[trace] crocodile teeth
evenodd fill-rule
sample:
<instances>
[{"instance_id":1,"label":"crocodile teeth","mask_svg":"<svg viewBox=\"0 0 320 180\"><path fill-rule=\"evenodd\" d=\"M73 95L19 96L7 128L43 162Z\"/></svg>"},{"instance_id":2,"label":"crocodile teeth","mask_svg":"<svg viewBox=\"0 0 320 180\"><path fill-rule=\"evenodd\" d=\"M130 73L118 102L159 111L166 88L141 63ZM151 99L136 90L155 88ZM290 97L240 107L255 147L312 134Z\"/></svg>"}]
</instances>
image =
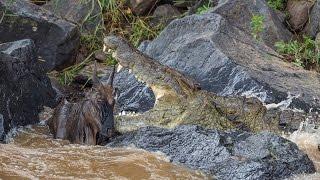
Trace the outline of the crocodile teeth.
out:
<instances>
[{"instance_id":1,"label":"crocodile teeth","mask_svg":"<svg viewBox=\"0 0 320 180\"><path fill-rule=\"evenodd\" d=\"M107 48L104 44L103 47L103 52L106 52Z\"/></svg>"},{"instance_id":2,"label":"crocodile teeth","mask_svg":"<svg viewBox=\"0 0 320 180\"><path fill-rule=\"evenodd\" d=\"M117 72L121 72L119 71L124 67L119 64L117 68Z\"/></svg>"}]
</instances>

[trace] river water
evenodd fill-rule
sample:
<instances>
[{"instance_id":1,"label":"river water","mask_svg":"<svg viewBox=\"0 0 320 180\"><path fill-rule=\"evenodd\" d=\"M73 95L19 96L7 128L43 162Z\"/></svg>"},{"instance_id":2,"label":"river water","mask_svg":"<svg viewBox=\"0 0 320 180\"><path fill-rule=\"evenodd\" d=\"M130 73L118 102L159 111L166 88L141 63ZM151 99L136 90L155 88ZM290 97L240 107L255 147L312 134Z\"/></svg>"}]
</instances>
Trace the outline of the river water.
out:
<instances>
[{"instance_id":1,"label":"river water","mask_svg":"<svg viewBox=\"0 0 320 180\"><path fill-rule=\"evenodd\" d=\"M320 139L320 128L314 129L313 125L312 127L308 127L308 123L302 123L301 125L305 124L304 125L305 127L301 126L300 129L296 131L289 135L285 135L284 137L297 144L300 150L304 151L313 162L316 168L317 172L317 173L309 175L297 175L289 179L292 180L319 180L320 178L320 153L319 149Z\"/></svg>"},{"instance_id":2,"label":"river water","mask_svg":"<svg viewBox=\"0 0 320 180\"><path fill-rule=\"evenodd\" d=\"M199 172L193 171L171 163L161 154L151 153L145 151L132 148L124 149L114 149L97 146L87 146L70 144L66 141L52 139L47 126L41 125L37 125L19 129L14 137L9 139L9 144L0 144L0 178L5 179L75 179L143 179L207 179L209 178Z\"/></svg>"},{"instance_id":3,"label":"river water","mask_svg":"<svg viewBox=\"0 0 320 180\"><path fill-rule=\"evenodd\" d=\"M213 179L198 171L195 171L170 163L166 157L159 153L151 153L146 151L133 148L108 148L100 146L88 146L71 144L67 141L53 139L47 126L42 124L20 128L10 134L8 139L8 144L0 144L0 179L118 179ZM303 130L301 129L289 135L284 135L284 137L296 143L300 149L304 151L315 164L318 173L311 175L298 175L288 179L299 180L303 179L310 180L315 180L320 179L320 152L318 146L320 143L320 130ZM52 112L47 112L40 118L46 121Z\"/></svg>"}]
</instances>

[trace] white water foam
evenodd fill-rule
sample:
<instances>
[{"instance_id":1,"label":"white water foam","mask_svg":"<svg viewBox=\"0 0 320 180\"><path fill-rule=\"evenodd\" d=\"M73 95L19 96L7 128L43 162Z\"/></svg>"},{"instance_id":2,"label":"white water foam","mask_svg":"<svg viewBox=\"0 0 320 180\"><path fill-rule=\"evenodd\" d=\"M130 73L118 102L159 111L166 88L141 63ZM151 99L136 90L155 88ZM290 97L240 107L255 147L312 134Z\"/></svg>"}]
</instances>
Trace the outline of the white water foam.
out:
<instances>
[{"instance_id":1,"label":"white water foam","mask_svg":"<svg viewBox=\"0 0 320 180\"><path fill-rule=\"evenodd\" d=\"M301 123L299 129L291 134L287 135L283 135L284 137L293 142L297 144L300 150L304 151L313 162L316 168L317 172L319 172L320 170L320 153L319 149L320 141L320 129L313 123L307 118L307 120L306 121ZM310 174L308 175L304 174L300 175L296 175L288 179L296 180L305 179L307 180L320 179L320 174L318 173L314 173L316 174Z\"/></svg>"}]
</instances>

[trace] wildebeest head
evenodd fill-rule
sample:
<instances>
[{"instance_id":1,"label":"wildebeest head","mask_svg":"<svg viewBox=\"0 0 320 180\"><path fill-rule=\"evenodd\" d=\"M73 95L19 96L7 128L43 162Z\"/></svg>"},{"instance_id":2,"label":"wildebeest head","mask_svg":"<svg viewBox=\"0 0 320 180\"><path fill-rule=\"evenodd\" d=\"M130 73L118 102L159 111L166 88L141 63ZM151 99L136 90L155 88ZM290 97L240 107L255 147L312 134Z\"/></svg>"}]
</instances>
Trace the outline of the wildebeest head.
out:
<instances>
[{"instance_id":1,"label":"wildebeest head","mask_svg":"<svg viewBox=\"0 0 320 180\"><path fill-rule=\"evenodd\" d=\"M97 66L95 61L94 73L92 78L94 87L97 90L98 94L98 100L101 106L102 119L101 120L102 128L100 132L99 133L98 144L103 144L111 137L115 135L116 131L115 132L114 121L114 111L116 90L113 86L114 77L115 73L115 67L113 67L113 69L110 75L106 84L103 83L98 79L97 74Z\"/></svg>"},{"instance_id":2,"label":"wildebeest head","mask_svg":"<svg viewBox=\"0 0 320 180\"><path fill-rule=\"evenodd\" d=\"M103 83L98 79L97 74L97 66L95 61L95 65L92 79L94 88L97 90L101 100L106 102L114 108L115 102L116 89L113 86L114 77L115 73L115 65L110 75L106 84Z\"/></svg>"}]
</instances>

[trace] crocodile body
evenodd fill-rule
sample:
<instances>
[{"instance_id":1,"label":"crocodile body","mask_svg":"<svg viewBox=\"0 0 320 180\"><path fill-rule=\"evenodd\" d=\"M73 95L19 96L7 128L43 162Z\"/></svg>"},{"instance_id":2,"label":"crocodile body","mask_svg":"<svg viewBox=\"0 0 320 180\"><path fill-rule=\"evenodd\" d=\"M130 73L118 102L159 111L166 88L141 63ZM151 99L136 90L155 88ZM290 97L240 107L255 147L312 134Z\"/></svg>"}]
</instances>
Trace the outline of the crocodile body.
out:
<instances>
[{"instance_id":1,"label":"crocodile body","mask_svg":"<svg viewBox=\"0 0 320 180\"><path fill-rule=\"evenodd\" d=\"M200 125L206 128L227 129L238 128L255 131L264 130L278 130L279 121L279 117L269 117L266 107L256 98L236 97L222 97L210 92L200 89L198 85L190 78L184 75L176 70L164 65L142 53L125 40L119 37L113 36L109 36L104 39L105 46L113 52L113 56L118 62L122 66L129 69L139 81L144 82L152 89L156 97L154 108L142 114L137 114L129 116L119 116L115 117L117 130L121 132L131 131L143 126L157 126L171 128L183 124L195 124Z\"/></svg>"}]
</instances>

